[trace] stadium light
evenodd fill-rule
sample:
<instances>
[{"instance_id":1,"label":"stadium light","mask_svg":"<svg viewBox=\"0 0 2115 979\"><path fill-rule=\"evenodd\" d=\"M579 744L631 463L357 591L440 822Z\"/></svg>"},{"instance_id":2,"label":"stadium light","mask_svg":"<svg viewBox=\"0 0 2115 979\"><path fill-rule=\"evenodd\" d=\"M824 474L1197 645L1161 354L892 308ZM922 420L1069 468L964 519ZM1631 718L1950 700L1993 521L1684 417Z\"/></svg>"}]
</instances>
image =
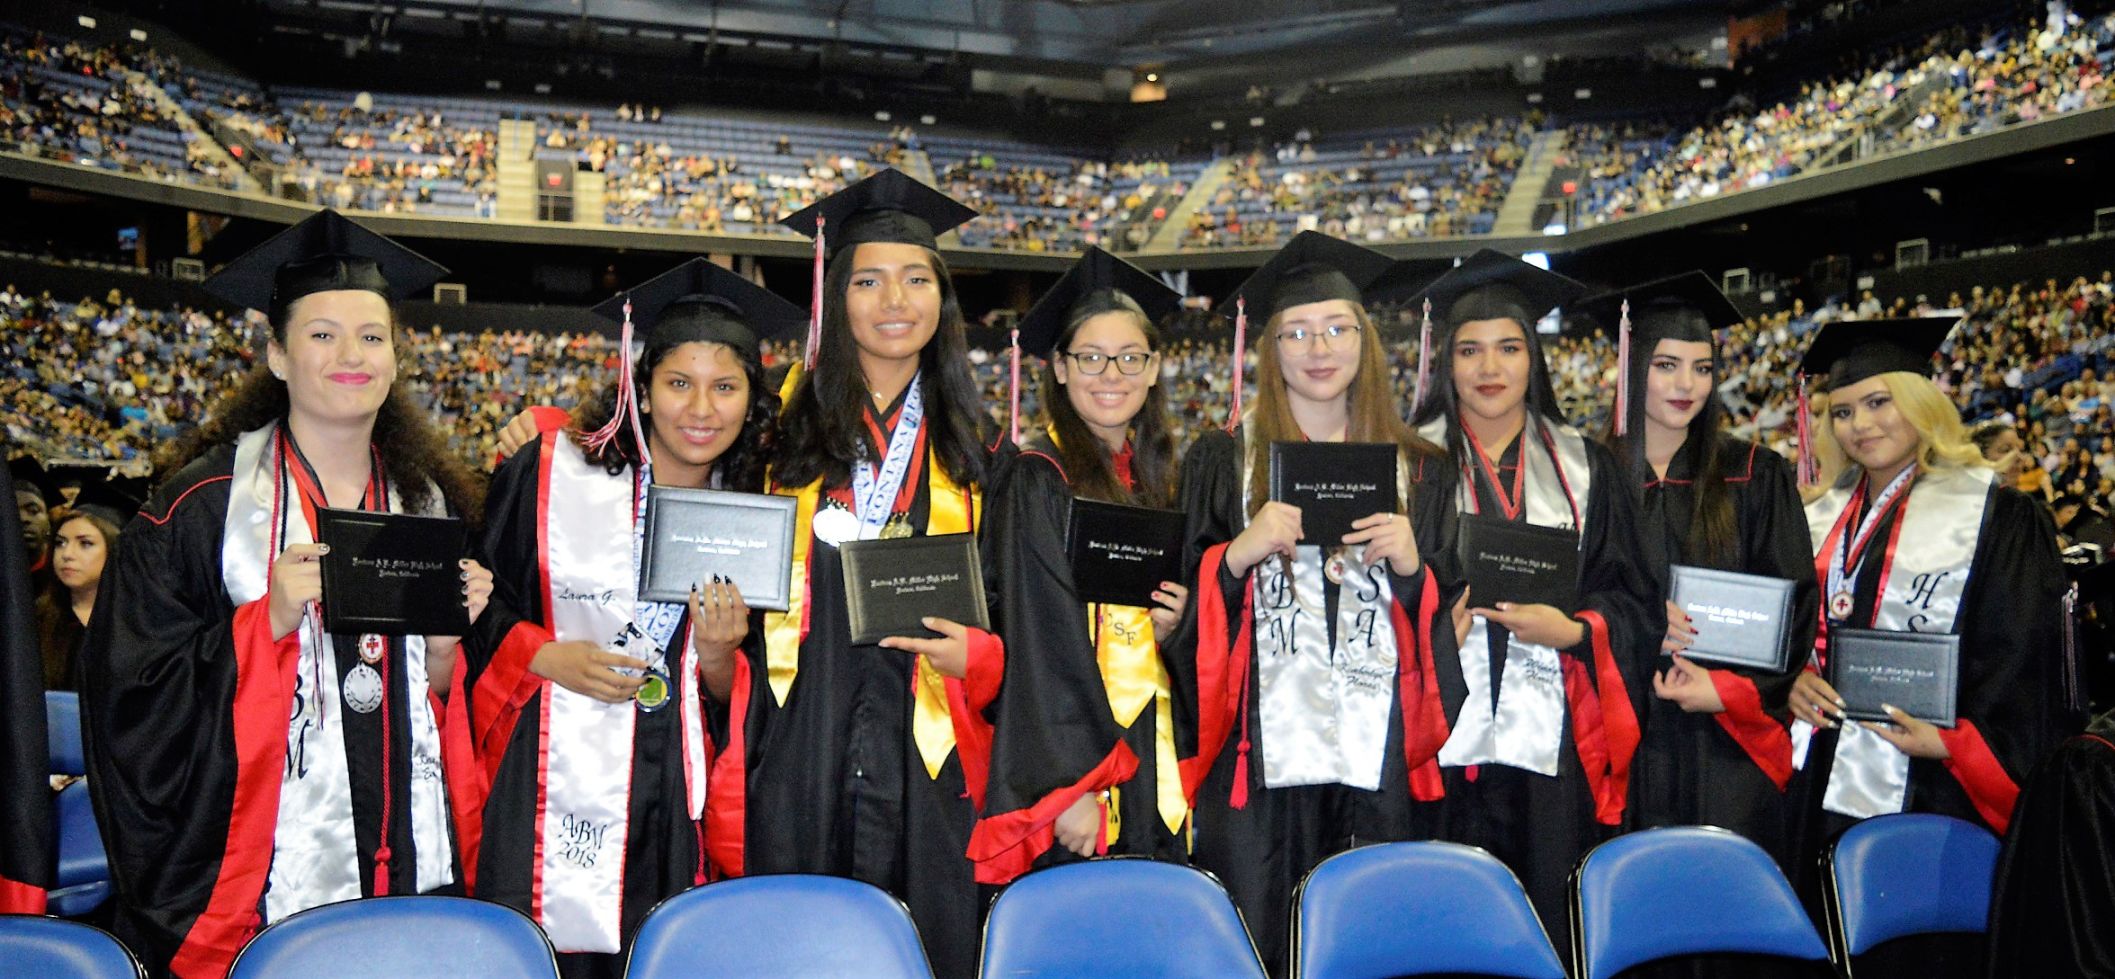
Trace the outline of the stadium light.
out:
<instances>
[{"instance_id":1,"label":"stadium light","mask_svg":"<svg viewBox=\"0 0 2115 979\"><path fill-rule=\"evenodd\" d=\"M1226 127L1226 121L1216 119L1210 121L1210 129L1217 131L1223 131Z\"/></svg>"},{"instance_id":2,"label":"stadium light","mask_svg":"<svg viewBox=\"0 0 2115 979\"><path fill-rule=\"evenodd\" d=\"M80 27L92 30L96 28L97 22L95 18L87 15L79 15L77 18L77 23Z\"/></svg>"},{"instance_id":3,"label":"stadium light","mask_svg":"<svg viewBox=\"0 0 2115 979\"><path fill-rule=\"evenodd\" d=\"M888 110L877 110L874 114L875 121L886 122L891 121L892 115Z\"/></svg>"},{"instance_id":4,"label":"stadium light","mask_svg":"<svg viewBox=\"0 0 2115 979\"><path fill-rule=\"evenodd\" d=\"M920 124L929 126L934 125L938 122L936 116L929 114L924 114L920 116Z\"/></svg>"},{"instance_id":5,"label":"stadium light","mask_svg":"<svg viewBox=\"0 0 2115 979\"><path fill-rule=\"evenodd\" d=\"M150 38L147 32L138 28L134 28L129 31L129 35L133 41L145 43Z\"/></svg>"},{"instance_id":6,"label":"stadium light","mask_svg":"<svg viewBox=\"0 0 2115 979\"><path fill-rule=\"evenodd\" d=\"M1259 116L1249 118L1249 123L1252 128L1259 128L1265 125L1265 117Z\"/></svg>"}]
</instances>

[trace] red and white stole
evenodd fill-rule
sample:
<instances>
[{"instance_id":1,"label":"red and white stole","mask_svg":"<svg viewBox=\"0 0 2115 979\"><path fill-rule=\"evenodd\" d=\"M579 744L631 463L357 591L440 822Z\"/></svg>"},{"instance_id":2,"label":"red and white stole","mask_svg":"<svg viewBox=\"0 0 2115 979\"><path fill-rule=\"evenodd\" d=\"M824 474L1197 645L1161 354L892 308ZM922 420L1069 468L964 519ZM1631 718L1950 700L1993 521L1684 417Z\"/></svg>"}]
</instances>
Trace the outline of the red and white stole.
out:
<instances>
[{"instance_id":1,"label":"red and white stole","mask_svg":"<svg viewBox=\"0 0 2115 979\"><path fill-rule=\"evenodd\" d=\"M312 612L296 630L299 640L296 688L289 719L287 761L281 775L271 866L263 898L266 925L306 908L362 897L362 873L356 841L343 722L347 707L341 690L334 640ZM237 606L254 601L268 594L270 565L287 545L314 543L314 532L303 514L293 463L279 447L278 422L240 436L236 443L222 551L223 582ZM452 882L451 819L441 764L440 738L427 680L424 636L405 636L389 644L398 658L387 667L405 671L411 740L411 808L418 891L425 892ZM392 486L387 501L390 512L404 512L401 496ZM445 513L435 491L426 515Z\"/></svg>"},{"instance_id":2,"label":"red and white stole","mask_svg":"<svg viewBox=\"0 0 2115 979\"><path fill-rule=\"evenodd\" d=\"M1250 572L1257 713L1265 785L1271 788L1336 783L1369 791L1379 789L1398 686L1399 654L1391 604L1395 598L1385 561L1366 568L1353 553L1338 555L1334 564L1341 579L1333 645L1324 586L1330 557L1320 545L1297 545L1289 572L1277 556L1259 563ZM1253 471L1253 427L1244 427L1242 483L1245 513ZM1398 457L1397 501L1408 500L1409 462Z\"/></svg>"},{"instance_id":3,"label":"red and white stole","mask_svg":"<svg viewBox=\"0 0 2115 979\"><path fill-rule=\"evenodd\" d=\"M1959 631L1958 618L1996 475L1991 470L1978 466L1924 470L1914 477L1888 540L1872 542L1865 551L1867 559L1883 560L1880 600L1874 604L1872 622L1842 624L1885 630L1943 634ZM1857 819L1902 811L1906 803L1909 757L1858 722L1842 724L1822 807ZM1805 507L1819 575L1827 582L1830 562L1859 516L1850 505L1857 482L1828 491ZM1796 766L1803 767L1813 728L1797 720L1792 726ZM1846 567L1843 571L1855 583L1858 570Z\"/></svg>"},{"instance_id":4,"label":"red and white stole","mask_svg":"<svg viewBox=\"0 0 2115 979\"><path fill-rule=\"evenodd\" d=\"M1483 616L1473 616L1467 639L1459 646L1458 657L1467 695L1438 760L1444 768L1496 763L1555 777L1563 741L1568 705L1562 662L1556 649L1508 636L1506 657L1500 677L1491 677L1488 622ZM1521 519L1532 525L1573 530L1584 540L1584 516L1590 491L1591 469L1583 437L1573 428L1551 425L1529 413L1518 439L1520 445ZM1473 481L1482 459L1460 459L1461 471L1455 504L1462 515L1479 512ZM1435 444L1448 445L1445 418L1429 421L1418 433ZM1502 499L1507 492L1494 471L1488 475ZM1495 705L1491 693L1494 678L1499 687Z\"/></svg>"},{"instance_id":5,"label":"red and white stole","mask_svg":"<svg viewBox=\"0 0 2115 979\"><path fill-rule=\"evenodd\" d=\"M546 683L541 703L537 867L532 900L533 914L559 951L615 953L621 949L621 916L637 705L632 700L613 705ZM609 647L636 621L638 571L633 544L643 499L639 477L632 471L613 476L587 459L578 446L561 434L546 444L551 457L539 503L549 628L558 641L587 640ZM698 699L697 662L687 627L672 637L679 662L666 664L678 697L689 816L696 821L703 807L705 783L702 706ZM628 655L652 660L651 640L631 646Z\"/></svg>"}]
</instances>

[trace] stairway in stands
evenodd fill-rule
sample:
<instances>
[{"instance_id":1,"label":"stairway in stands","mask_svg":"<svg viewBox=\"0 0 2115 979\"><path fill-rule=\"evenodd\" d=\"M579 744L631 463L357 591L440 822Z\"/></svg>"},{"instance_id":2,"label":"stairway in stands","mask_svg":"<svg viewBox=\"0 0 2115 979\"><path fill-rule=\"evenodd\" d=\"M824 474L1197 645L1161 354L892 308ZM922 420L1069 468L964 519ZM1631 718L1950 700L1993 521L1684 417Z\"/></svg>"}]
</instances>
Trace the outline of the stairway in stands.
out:
<instances>
[{"instance_id":1,"label":"stairway in stands","mask_svg":"<svg viewBox=\"0 0 2115 979\"><path fill-rule=\"evenodd\" d=\"M136 93L152 99L160 113L173 121L195 143L203 147L205 156L224 171L233 175L236 190L262 195L267 191L249 172L232 157L213 135L209 132L160 86L155 84L143 73L127 69L121 69L127 85Z\"/></svg>"},{"instance_id":2,"label":"stairway in stands","mask_svg":"<svg viewBox=\"0 0 2115 979\"><path fill-rule=\"evenodd\" d=\"M1540 229L1534 226L1534 218L1540 202L1545 198L1552 172L1568 144L1569 131L1560 127L1537 133L1531 143L1525 160L1515 175L1495 222L1493 233L1499 236L1522 236L1536 234Z\"/></svg>"},{"instance_id":3,"label":"stairway in stands","mask_svg":"<svg viewBox=\"0 0 2115 979\"><path fill-rule=\"evenodd\" d=\"M1231 159L1215 160L1201 172L1184 197L1169 211L1166 219L1153 233L1141 250L1145 252L1172 252L1180 249L1184 232L1192 215L1209 203L1232 174L1234 165Z\"/></svg>"},{"instance_id":4,"label":"stairway in stands","mask_svg":"<svg viewBox=\"0 0 2115 979\"><path fill-rule=\"evenodd\" d=\"M533 120L502 118L499 123L499 152L497 160L497 188L496 217L502 221L532 223L538 220L538 189L534 154L539 145ZM577 169L573 176L574 209L571 224L599 225L605 223L604 199L606 180L603 173Z\"/></svg>"}]
</instances>

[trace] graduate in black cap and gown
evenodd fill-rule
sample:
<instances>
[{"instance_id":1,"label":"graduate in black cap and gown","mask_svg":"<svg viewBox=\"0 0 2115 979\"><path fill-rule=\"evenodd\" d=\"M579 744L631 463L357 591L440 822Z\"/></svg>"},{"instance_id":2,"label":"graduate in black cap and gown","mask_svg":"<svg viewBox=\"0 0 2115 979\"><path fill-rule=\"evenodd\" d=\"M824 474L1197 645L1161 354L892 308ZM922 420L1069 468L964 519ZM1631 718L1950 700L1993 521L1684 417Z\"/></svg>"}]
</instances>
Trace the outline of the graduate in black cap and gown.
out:
<instances>
[{"instance_id":1,"label":"graduate in black cap and gown","mask_svg":"<svg viewBox=\"0 0 2115 979\"><path fill-rule=\"evenodd\" d=\"M1789 869L1784 789L1791 776L1791 744L1782 703L1811 648L1818 598L1802 506L1790 462L1766 447L1728 434L1715 331L1741 322L1741 315L1703 272L1694 271L1586 299L1579 310L1616 329L1621 373L1607 445L1630 474L1629 484L1639 495L1639 548L1667 619L1632 775L1635 826L1710 825L1731 829L1761 845ZM1674 565L1716 569L1791 581L1794 587L1780 670L1702 664L1681 655L1704 628L1673 604L1670 577Z\"/></svg>"},{"instance_id":2,"label":"graduate in black cap and gown","mask_svg":"<svg viewBox=\"0 0 2115 979\"><path fill-rule=\"evenodd\" d=\"M2066 581L2050 513L2027 495L2003 486L1963 429L1957 410L1928 376L1933 358L1958 321L1939 318L1831 323L1817 331L1799 369L1804 377L1825 376L1826 407L1810 446L1824 470L1842 474L1806 508L1824 615L1813 658L1789 692L1799 773L1793 784L1800 866L1815 867L1825 845L1858 820L1891 812L1931 812L1960 818L2005 834L2024 778L2076 721L2064 704ZM1844 628L1954 634L1960 636L1955 727L1944 728L1890 709L1890 723L1847 720L1827 675L1831 632ZM1957 954L1947 973L1923 958L1900 974L1966 974ZM1802 874L1811 894L1819 882Z\"/></svg>"},{"instance_id":3,"label":"graduate in black cap and gown","mask_svg":"<svg viewBox=\"0 0 2115 979\"><path fill-rule=\"evenodd\" d=\"M21 533L20 537L33 591L40 594L47 589L55 578L51 560L50 536L51 532L50 511L60 498L48 472L33 456L25 455L10 460L10 470Z\"/></svg>"},{"instance_id":4,"label":"graduate in black cap and gown","mask_svg":"<svg viewBox=\"0 0 2115 979\"><path fill-rule=\"evenodd\" d=\"M484 544L498 580L486 627L497 635L492 657L466 656L477 742L492 779L480 856L478 896L507 904L535 918L552 940L566 975L617 975L639 922L660 901L706 880L705 817L712 720L722 717L743 643L761 643L743 598L730 582L698 582L687 605L639 598L646 495L650 485L760 492L778 411L778 395L764 385L758 341L795 332L806 322L801 308L704 259L693 259L598 306L596 312L623 323L627 357L633 323L643 324L643 351L603 392L585 402L565 428L543 434L500 466L488 497Z\"/></svg>"},{"instance_id":5,"label":"graduate in black cap and gown","mask_svg":"<svg viewBox=\"0 0 2115 979\"><path fill-rule=\"evenodd\" d=\"M1439 836L1488 849L1518 874L1558 949L1569 946L1566 877L1588 849L1625 825L1631 764L1640 736L1639 715L1649 690L1653 650L1665 630L1665 615L1637 555L1637 508L1628 475L1606 448L1565 424L1553 394L1535 326L1549 311L1581 296L1577 282L1485 248L1422 289L1431 335L1414 421L1420 434L1448 451L1420 491L1448 502L1419 511L1433 520L1417 529L1454 627L1436 630L1434 657L1447 732L1437 758L1445 777ZM1579 556L1576 610L1470 594L1460 547L1470 521L1522 522L1571 534Z\"/></svg>"},{"instance_id":6,"label":"graduate in black cap and gown","mask_svg":"<svg viewBox=\"0 0 2115 979\"><path fill-rule=\"evenodd\" d=\"M707 836L714 861L730 873L808 872L847 876L875 884L905 900L940 976L974 973L981 907L976 868L967 854L979 811L1032 808L1041 801L1004 798L1010 782L992 778L994 723L1033 727L1107 711L1105 705L1056 697L1001 697L1000 688L1037 661L1011 662L997 634L935 617L924 624L939 638L889 637L877 645L853 645L838 548L848 540L979 533L988 578L998 549L985 531L985 489L1013 447L994 453L967 355L961 311L935 237L974 217L974 211L895 171L885 169L781 222L817 239L819 310L812 312L807 366L792 379L769 475L772 490L798 500L791 609L764 615L764 660L736 677L731 701L729 746L716 763L712 793L747 818L724 833L716 820ZM1097 762L1115 758L1108 745L1084 746ZM1068 688L1052 683L1037 692L1054 695Z\"/></svg>"},{"instance_id":7,"label":"graduate in black cap and gown","mask_svg":"<svg viewBox=\"0 0 2115 979\"><path fill-rule=\"evenodd\" d=\"M85 487L71 504L55 513L52 535L52 562L55 584L38 597L35 612L37 633L43 649L45 690L76 691L79 686L79 662L103 576L116 556L122 528L140 508L140 501L116 487L110 480Z\"/></svg>"},{"instance_id":8,"label":"graduate in black cap and gown","mask_svg":"<svg viewBox=\"0 0 2115 979\"><path fill-rule=\"evenodd\" d=\"M1421 838L1431 833L1416 802L1437 797L1437 713L1426 633L1439 610L1409 513L1428 493L1411 494L1421 468L1437 464L1433 446L1411 433L1398 416L1381 340L1363 305L1366 290L1393 265L1385 255L1316 232L1302 232L1237 289L1236 386L1247 319L1261 317L1255 403L1232 432L1209 432L1190 449L1181 471L1180 494L1197 571L1195 669L1178 687L1177 725L1196 725L1196 747L1179 763L1195 804L1193 863L1218 875L1243 913L1266 964L1276 973L1288 969L1288 924L1294 887L1325 856L1364 843ZM1340 541L1303 543L1300 508L1271 498L1268 482L1271 443L1306 441L1385 443L1397 448L1395 507L1360 518Z\"/></svg>"},{"instance_id":9,"label":"graduate in black cap and gown","mask_svg":"<svg viewBox=\"0 0 2115 979\"><path fill-rule=\"evenodd\" d=\"M124 532L125 547L105 577L86 647L82 704L92 794L114 884L114 932L157 974L217 977L256 931L302 909L380 894L462 893L479 796L460 683L451 685L459 637L326 633L315 515L323 506L431 515L477 513L482 493L401 385L392 300L426 290L446 270L330 211L322 211L230 263L207 286L223 299L269 317L264 363L233 382L199 429L169 447L162 485ZM491 574L464 558L463 599L474 624L490 596Z\"/></svg>"},{"instance_id":10,"label":"graduate in black cap and gown","mask_svg":"<svg viewBox=\"0 0 2115 979\"><path fill-rule=\"evenodd\" d=\"M1057 747L1081 729L1135 758L1135 771L1118 783L1090 786L1052 798L1053 811L1023 810L1023 819L988 810L978 835L1016 846L1010 869L1107 853L1186 862L1189 809L1180 778L1171 678L1188 676L1188 646L1180 628L1188 591L1181 581L1164 581L1138 604L1084 603L1067 554L1073 498L1157 508L1173 506L1178 460L1162 386L1158 322L1179 307L1181 295L1152 275L1099 248L1090 248L1018 323L1019 351L1046 359L1041 389L1047 423L1028 435L1015 462L992 491L990 537L1001 568L1000 630L1013 661L1042 658L1054 674L1101 687L1103 709L1062 728L1025 732L1033 741L1015 742L1021 732L999 727L994 755L1017 744Z\"/></svg>"}]
</instances>

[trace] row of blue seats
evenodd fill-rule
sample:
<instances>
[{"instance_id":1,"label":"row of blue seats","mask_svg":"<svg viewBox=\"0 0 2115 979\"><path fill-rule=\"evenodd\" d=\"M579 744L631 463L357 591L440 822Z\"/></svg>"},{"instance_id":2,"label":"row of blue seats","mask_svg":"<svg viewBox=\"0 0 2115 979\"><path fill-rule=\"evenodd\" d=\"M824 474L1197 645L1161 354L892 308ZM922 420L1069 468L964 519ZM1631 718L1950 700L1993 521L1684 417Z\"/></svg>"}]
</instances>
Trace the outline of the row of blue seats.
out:
<instances>
[{"instance_id":1,"label":"row of blue seats","mask_svg":"<svg viewBox=\"0 0 2115 979\"><path fill-rule=\"evenodd\" d=\"M1571 975L1604 979L1648 963L1699 955L1744 955L1851 971L1859 957L1900 938L1985 931L1998 841L1983 829L1947 816L1900 814L1869 819L1845 833L1827 854L1826 942L1772 860L1755 844L1726 830L1679 826L1631 833L1595 847L1573 875ZM1328 977L1476 974L1565 979L1566 969L1514 874L1484 850L1455 843L1417 842L1367 846L1327 858L1301 883L1292 912L1293 976ZM1191 868L1141 859L1109 859L1062 866L1027 875L999 894L985 923L981 969L983 976L1155 975L1260 979L1264 971L1240 914L1212 876ZM912 920L900 902L872 886L840 878L782 874L730 880L695 888L661 903L643 921L626 965L626 976L856 975L921 979L932 975ZM388 897L328 905L293 915L265 929L234 959L234 978L413 975L556 977L556 956L532 920L500 905L455 897ZM108 933L56 918L0 918L0 974L138 977L139 963ZM1708 896L1713 906L1669 914L1669 899Z\"/></svg>"}]
</instances>

